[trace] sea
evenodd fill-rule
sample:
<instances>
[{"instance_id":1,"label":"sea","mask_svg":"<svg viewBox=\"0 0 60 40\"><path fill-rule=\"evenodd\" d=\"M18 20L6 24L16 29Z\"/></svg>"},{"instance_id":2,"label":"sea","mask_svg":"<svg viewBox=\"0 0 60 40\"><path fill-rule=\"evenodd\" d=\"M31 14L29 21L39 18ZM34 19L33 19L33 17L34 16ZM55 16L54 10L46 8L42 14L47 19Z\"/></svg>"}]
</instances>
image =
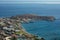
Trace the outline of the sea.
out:
<instances>
[{"instance_id":1,"label":"sea","mask_svg":"<svg viewBox=\"0 0 60 40\"><path fill-rule=\"evenodd\" d=\"M60 40L60 4L46 4L32 3L27 3L23 4L24 3L20 4L0 4L0 17L8 17L17 15L28 14L35 14L41 16L53 16L57 19L51 22L49 21L34 21L34 23L29 23L27 24L23 23L22 25L25 29L26 31L34 35L37 35L41 37L45 38L45 40Z\"/></svg>"}]
</instances>

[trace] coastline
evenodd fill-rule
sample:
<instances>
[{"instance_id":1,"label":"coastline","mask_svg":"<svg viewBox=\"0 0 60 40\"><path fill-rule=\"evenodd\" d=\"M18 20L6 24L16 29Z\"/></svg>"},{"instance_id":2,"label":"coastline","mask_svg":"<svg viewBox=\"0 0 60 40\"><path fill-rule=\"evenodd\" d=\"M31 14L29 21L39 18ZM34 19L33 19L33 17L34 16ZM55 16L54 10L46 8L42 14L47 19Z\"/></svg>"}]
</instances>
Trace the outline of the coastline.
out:
<instances>
[{"instance_id":1,"label":"coastline","mask_svg":"<svg viewBox=\"0 0 60 40\"><path fill-rule=\"evenodd\" d=\"M24 20L20 20L20 18L16 19L12 19L7 17L8 18L0 18L0 33L1 31L0 36L3 35L3 38L0 38L1 39L5 40L3 39L8 40L10 38L11 38L15 37L20 39L21 37L23 39L24 37L24 40L26 39L27 40L43 40L45 39L40 37L39 39L38 36L34 35L33 35L29 33L23 28L22 27L21 23L19 22ZM18 35L20 36L17 36Z\"/></svg>"},{"instance_id":2,"label":"coastline","mask_svg":"<svg viewBox=\"0 0 60 40\"><path fill-rule=\"evenodd\" d=\"M14 37L18 38L18 37L21 37L23 39L23 38L27 40L45 40L44 38L41 38L42 37L38 38L38 36L35 35L33 35L29 33L22 27L22 25L21 25L21 21L26 22L26 23L34 19L35 21L36 17L34 18L34 17L32 19L30 18L27 19L25 15L24 17L22 16L23 18L21 18L21 16L20 17L18 16L15 18L13 17L12 19L11 17L7 17L7 18L0 18L0 26L1 26L0 31L2 31L4 34L3 35L7 37L3 37L3 38L6 38L11 36L11 38ZM29 15L27 15L27 17L31 16L31 17L36 15L33 15L31 16L30 14ZM50 17L54 19L56 19L54 17ZM31 19L31 20L28 20L28 19ZM44 21L45 19L43 19ZM12 33L10 34L10 32ZM9 33L8 33L9 30ZM3 28L1 29L1 28ZM41 17L41 16L40 17ZM21 19L20 18L21 18ZM28 20L28 21L27 20ZM5 34L5 35L4 35ZM12 35L12 36L11 35ZM17 36L18 35L18 36Z\"/></svg>"}]
</instances>

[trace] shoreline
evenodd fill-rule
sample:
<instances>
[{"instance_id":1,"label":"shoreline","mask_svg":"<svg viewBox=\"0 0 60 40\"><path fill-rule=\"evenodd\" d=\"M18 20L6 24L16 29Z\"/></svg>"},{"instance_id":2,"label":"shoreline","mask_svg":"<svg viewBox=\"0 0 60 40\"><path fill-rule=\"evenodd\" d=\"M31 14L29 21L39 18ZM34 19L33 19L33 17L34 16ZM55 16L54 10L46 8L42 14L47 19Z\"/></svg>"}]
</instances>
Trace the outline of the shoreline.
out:
<instances>
[{"instance_id":1,"label":"shoreline","mask_svg":"<svg viewBox=\"0 0 60 40\"><path fill-rule=\"evenodd\" d=\"M18 38L18 36L17 35L19 35L19 37L21 37L23 39L24 38L24 40L26 39L26 40L44 40L45 39L40 37L39 39L38 36L35 35L33 35L27 32L24 28L23 29L21 24L20 21L23 21L23 20L20 20L20 18L17 19L10 19L10 18L0 18L0 30L2 34L1 35L4 35L3 38L0 38L0 39L3 39L4 40L5 39L5 40L8 40L8 39L6 39L7 37L12 38L15 37ZM25 22L25 21L24 22ZM2 29L1 29L2 28Z\"/></svg>"},{"instance_id":2,"label":"shoreline","mask_svg":"<svg viewBox=\"0 0 60 40\"><path fill-rule=\"evenodd\" d=\"M1 35L4 35L2 39L4 38L5 39L7 40L6 38L8 37L13 39L15 37L16 38L20 37L21 39L24 39L24 40L26 39L26 40L45 40L44 38L41 37L39 38L40 37L29 33L25 29L25 28L23 28L21 24L25 22L27 23L29 23L30 21L32 21L32 20L36 20L36 19L39 20L39 19L36 18L41 18L41 16L35 16L35 15L27 14L27 15L22 15L22 16L13 16L13 17L6 17L6 18L4 17L4 18L0 18L0 31L1 33L0 34L2 34L0 35L1 36ZM45 20L45 21L47 20L50 21L50 20L53 20L54 21L55 18L54 17L46 17L46 16L42 16L42 20ZM45 18L48 18L48 19L45 19ZM44 19L43 18L44 18Z\"/></svg>"}]
</instances>

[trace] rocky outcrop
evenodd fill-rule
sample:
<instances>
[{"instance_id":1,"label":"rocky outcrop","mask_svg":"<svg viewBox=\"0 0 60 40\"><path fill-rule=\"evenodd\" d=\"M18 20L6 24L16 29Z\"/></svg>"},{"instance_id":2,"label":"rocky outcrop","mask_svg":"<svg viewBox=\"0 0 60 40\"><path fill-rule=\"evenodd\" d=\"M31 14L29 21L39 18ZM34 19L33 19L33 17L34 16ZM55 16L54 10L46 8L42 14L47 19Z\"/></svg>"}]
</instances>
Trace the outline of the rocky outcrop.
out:
<instances>
[{"instance_id":1,"label":"rocky outcrop","mask_svg":"<svg viewBox=\"0 0 60 40\"><path fill-rule=\"evenodd\" d=\"M24 15L19 15L11 17L12 18L16 18L14 19L18 18L22 18L20 19L24 18L28 19L29 17L29 19L40 20L52 21L56 20L55 19L55 17L51 16L40 16L32 14L26 14Z\"/></svg>"}]
</instances>

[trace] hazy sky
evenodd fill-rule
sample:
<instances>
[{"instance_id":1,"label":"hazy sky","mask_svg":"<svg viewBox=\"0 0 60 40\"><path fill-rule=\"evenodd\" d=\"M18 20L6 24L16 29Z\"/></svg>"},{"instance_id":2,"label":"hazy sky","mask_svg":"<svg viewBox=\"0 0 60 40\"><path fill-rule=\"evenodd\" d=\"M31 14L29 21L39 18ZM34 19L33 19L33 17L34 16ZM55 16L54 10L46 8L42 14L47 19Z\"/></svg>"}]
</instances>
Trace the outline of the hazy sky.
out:
<instances>
[{"instance_id":1,"label":"hazy sky","mask_svg":"<svg viewBox=\"0 0 60 40\"><path fill-rule=\"evenodd\" d=\"M1 1L60 1L60 0L0 0Z\"/></svg>"},{"instance_id":2,"label":"hazy sky","mask_svg":"<svg viewBox=\"0 0 60 40\"><path fill-rule=\"evenodd\" d=\"M0 0L0 3L22 3L20 2L27 3L56 3L60 4L60 0Z\"/></svg>"}]
</instances>

